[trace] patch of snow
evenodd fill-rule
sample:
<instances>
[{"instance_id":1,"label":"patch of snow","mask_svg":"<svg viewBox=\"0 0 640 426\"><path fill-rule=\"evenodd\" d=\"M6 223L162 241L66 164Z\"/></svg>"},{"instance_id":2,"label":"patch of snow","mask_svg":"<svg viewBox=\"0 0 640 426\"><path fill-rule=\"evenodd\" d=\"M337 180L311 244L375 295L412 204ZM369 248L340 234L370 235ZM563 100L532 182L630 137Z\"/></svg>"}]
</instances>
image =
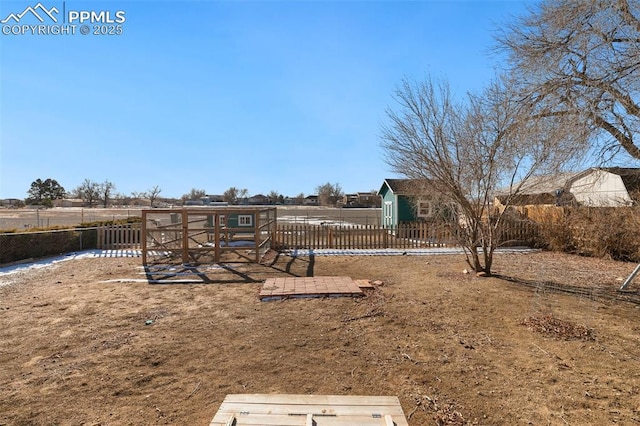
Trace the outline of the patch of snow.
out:
<instances>
[{"instance_id":1,"label":"patch of snow","mask_svg":"<svg viewBox=\"0 0 640 426\"><path fill-rule=\"evenodd\" d=\"M110 258L133 257L141 257L141 250L101 250L95 249L78 252L74 252L64 255L37 260L29 262L19 263L7 266L0 267L0 276L18 273L30 270L45 268L53 266L61 262L89 258Z\"/></svg>"},{"instance_id":2,"label":"patch of snow","mask_svg":"<svg viewBox=\"0 0 640 426\"><path fill-rule=\"evenodd\" d=\"M322 226L336 226L351 227L355 228L363 226L357 224L345 221L326 218L318 217L295 216L287 215L278 216L278 222L288 223L297 224L295 223Z\"/></svg>"},{"instance_id":3,"label":"patch of snow","mask_svg":"<svg viewBox=\"0 0 640 426\"><path fill-rule=\"evenodd\" d=\"M307 257L312 255L323 256L341 255L376 256L416 255L424 256L425 255L441 255L464 254L463 248L455 247L442 247L438 248L412 249L295 249L282 252L292 257ZM496 253L530 253L539 252L539 249L533 249L526 247L513 247L511 248L500 248L496 249Z\"/></svg>"}]
</instances>

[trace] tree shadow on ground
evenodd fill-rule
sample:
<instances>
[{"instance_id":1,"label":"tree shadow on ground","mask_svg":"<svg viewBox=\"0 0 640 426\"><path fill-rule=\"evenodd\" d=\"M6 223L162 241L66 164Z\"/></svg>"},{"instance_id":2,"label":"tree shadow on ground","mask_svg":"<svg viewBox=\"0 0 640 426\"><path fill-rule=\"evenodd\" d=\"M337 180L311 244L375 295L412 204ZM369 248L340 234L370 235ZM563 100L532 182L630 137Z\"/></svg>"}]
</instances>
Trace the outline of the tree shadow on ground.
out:
<instances>
[{"instance_id":1,"label":"tree shadow on ground","mask_svg":"<svg viewBox=\"0 0 640 426\"><path fill-rule=\"evenodd\" d=\"M293 257L277 252L273 252L264 263L246 262L205 263L199 264L156 263L143 266L149 284L220 284L262 283L267 278L289 276L293 277L314 276L315 256L303 257Z\"/></svg>"}]
</instances>

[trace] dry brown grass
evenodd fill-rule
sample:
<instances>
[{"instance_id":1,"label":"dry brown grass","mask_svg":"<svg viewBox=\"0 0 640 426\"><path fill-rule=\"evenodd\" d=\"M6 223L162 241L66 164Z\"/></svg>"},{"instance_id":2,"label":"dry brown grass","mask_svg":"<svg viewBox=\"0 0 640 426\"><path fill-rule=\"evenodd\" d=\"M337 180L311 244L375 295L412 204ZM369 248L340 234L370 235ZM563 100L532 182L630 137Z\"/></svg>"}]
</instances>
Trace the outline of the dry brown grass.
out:
<instances>
[{"instance_id":1,"label":"dry brown grass","mask_svg":"<svg viewBox=\"0 0 640 426\"><path fill-rule=\"evenodd\" d=\"M278 257L271 266L235 265L230 269L206 269L210 284L153 285L131 281L143 277L139 259L95 259L64 262L52 268L0 277L11 284L0 289L0 424L23 425L80 424L172 424L207 425L228 393L272 393L398 395L411 425L513 424L630 424L640 421L640 379L636 378L640 363L640 330L638 305L598 296L610 293L633 268L632 264L550 253L497 255L495 270L506 278L481 278L461 273L466 266L461 256L317 257L313 259ZM258 302L259 281L269 276L306 275L309 271L316 275L349 275L356 279L379 279L385 283L363 298L295 299L277 302ZM548 317L559 320L567 330L579 327L592 331L593 340L563 339L531 330L522 323L529 317ZM603 291L582 294L562 292L563 288L599 288Z\"/></svg>"}]
</instances>

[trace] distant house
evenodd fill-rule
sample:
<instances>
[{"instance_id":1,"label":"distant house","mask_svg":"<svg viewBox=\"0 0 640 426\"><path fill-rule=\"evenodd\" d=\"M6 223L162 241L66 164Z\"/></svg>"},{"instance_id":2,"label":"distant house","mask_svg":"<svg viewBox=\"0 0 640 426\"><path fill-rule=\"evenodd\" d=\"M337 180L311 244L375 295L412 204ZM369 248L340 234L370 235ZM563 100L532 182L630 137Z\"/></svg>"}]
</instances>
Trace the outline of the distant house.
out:
<instances>
[{"instance_id":1,"label":"distant house","mask_svg":"<svg viewBox=\"0 0 640 426\"><path fill-rule=\"evenodd\" d=\"M284 198L283 204L286 205L294 205L299 204L300 200L297 198L292 198L287 196L287 197Z\"/></svg>"},{"instance_id":2,"label":"distant house","mask_svg":"<svg viewBox=\"0 0 640 426\"><path fill-rule=\"evenodd\" d=\"M207 195L201 199L204 205L211 206L223 206L229 204L223 199L225 198L221 195Z\"/></svg>"},{"instance_id":3,"label":"distant house","mask_svg":"<svg viewBox=\"0 0 640 426\"><path fill-rule=\"evenodd\" d=\"M524 183L518 195L509 200L511 205L518 206L548 205L552 206L575 205L598 207L611 207L628 206L640 201L638 197L640 193L640 169L636 168L592 168L579 172L562 173L554 175L532 177ZM507 201L508 195L504 192L495 196L494 205L502 208Z\"/></svg>"},{"instance_id":4,"label":"distant house","mask_svg":"<svg viewBox=\"0 0 640 426\"><path fill-rule=\"evenodd\" d=\"M381 218L381 222L384 227L394 227L403 223L424 220L429 220L435 216L435 203L432 190L428 180L404 179L385 179L378 193L381 198L382 207Z\"/></svg>"},{"instance_id":5,"label":"distant house","mask_svg":"<svg viewBox=\"0 0 640 426\"><path fill-rule=\"evenodd\" d=\"M270 204L269 199L268 197L262 194L258 194L252 196L248 198L246 204L253 205L265 205Z\"/></svg>"},{"instance_id":6,"label":"distant house","mask_svg":"<svg viewBox=\"0 0 640 426\"><path fill-rule=\"evenodd\" d=\"M12 198L9 198L5 199L1 199L0 202L0 206L5 207L16 207L24 205L24 201L19 199Z\"/></svg>"},{"instance_id":7,"label":"distant house","mask_svg":"<svg viewBox=\"0 0 640 426\"><path fill-rule=\"evenodd\" d=\"M358 194L356 193L352 193L354 194L345 194L342 201L345 207L346 206L355 206L359 205Z\"/></svg>"},{"instance_id":8,"label":"distant house","mask_svg":"<svg viewBox=\"0 0 640 426\"><path fill-rule=\"evenodd\" d=\"M360 192L348 194L345 194L342 200L344 207L374 207L379 205L379 197L374 190L367 192Z\"/></svg>"},{"instance_id":9,"label":"distant house","mask_svg":"<svg viewBox=\"0 0 640 426\"><path fill-rule=\"evenodd\" d=\"M367 192L357 192L358 198L358 203L365 207L380 207L380 199L375 191L371 191Z\"/></svg>"},{"instance_id":10,"label":"distant house","mask_svg":"<svg viewBox=\"0 0 640 426\"><path fill-rule=\"evenodd\" d=\"M319 204L319 197L316 195L308 195L303 201L303 205L312 205L314 206Z\"/></svg>"},{"instance_id":11,"label":"distant house","mask_svg":"<svg viewBox=\"0 0 640 426\"><path fill-rule=\"evenodd\" d=\"M63 199L56 199L52 200L52 203L54 207L83 207L85 203L84 200L77 198L67 199L69 198L65 198Z\"/></svg>"}]
</instances>

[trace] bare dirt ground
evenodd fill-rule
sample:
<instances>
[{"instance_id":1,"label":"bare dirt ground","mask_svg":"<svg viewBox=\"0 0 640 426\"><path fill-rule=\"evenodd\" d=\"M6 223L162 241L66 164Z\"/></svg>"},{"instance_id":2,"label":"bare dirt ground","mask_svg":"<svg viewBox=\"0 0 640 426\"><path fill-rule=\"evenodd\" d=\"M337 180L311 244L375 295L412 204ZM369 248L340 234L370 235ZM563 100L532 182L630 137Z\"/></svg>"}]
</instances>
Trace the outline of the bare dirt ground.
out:
<instances>
[{"instance_id":1,"label":"bare dirt ground","mask_svg":"<svg viewBox=\"0 0 640 426\"><path fill-rule=\"evenodd\" d=\"M492 425L570 425L637 424L640 420L640 313L637 302L639 282L633 284L626 301L617 300L615 290L636 265L550 253L498 255L495 271L506 277L481 278L461 272L466 266L461 256L384 256L292 258L280 255L268 266L234 264L224 268L201 268L206 284L151 284L133 281L145 277L139 258L108 258L66 261L47 268L0 277L6 285L0 289L0 425L97 425L144 424L208 425L227 393L284 393L398 396L411 425L473 424ZM258 302L259 282L270 276L343 275L384 281L364 298L291 299L277 302Z\"/></svg>"}]
</instances>

